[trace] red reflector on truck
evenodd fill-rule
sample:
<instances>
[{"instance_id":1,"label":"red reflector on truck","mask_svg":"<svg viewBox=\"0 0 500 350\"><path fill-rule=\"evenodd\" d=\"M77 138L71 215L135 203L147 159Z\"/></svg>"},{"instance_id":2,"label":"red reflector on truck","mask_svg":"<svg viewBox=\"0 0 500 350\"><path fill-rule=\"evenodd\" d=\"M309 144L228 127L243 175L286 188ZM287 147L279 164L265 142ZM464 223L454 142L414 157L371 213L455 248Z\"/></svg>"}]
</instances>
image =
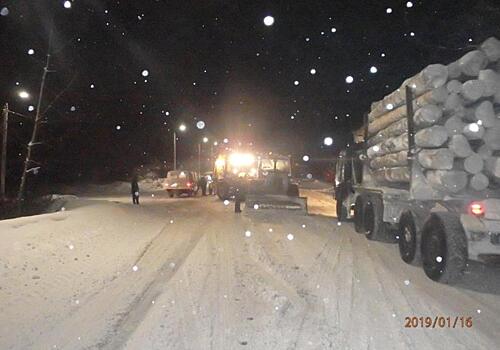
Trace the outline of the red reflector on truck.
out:
<instances>
[{"instance_id":1,"label":"red reflector on truck","mask_svg":"<svg viewBox=\"0 0 500 350\"><path fill-rule=\"evenodd\" d=\"M472 215L479 216L484 216L485 212L485 209L483 204L479 202L472 202L469 206L469 211Z\"/></svg>"}]
</instances>

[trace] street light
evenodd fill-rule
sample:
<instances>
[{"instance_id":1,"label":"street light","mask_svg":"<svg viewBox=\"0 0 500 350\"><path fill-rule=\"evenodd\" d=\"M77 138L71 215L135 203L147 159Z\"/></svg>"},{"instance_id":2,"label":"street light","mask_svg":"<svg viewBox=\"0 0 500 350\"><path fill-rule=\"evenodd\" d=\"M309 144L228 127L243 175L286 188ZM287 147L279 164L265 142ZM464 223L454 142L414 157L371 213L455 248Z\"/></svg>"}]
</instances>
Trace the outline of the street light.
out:
<instances>
[{"instance_id":1,"label":"street light","mask_svg":"<svg viewBox=\"0 0 500 350\"><path fill-rule=\"evenodd\" d=\"M174 166L174 170L178 169L177 168L177 157L176 153L177 145L176 147L177 135L176 131L174 128L173 137L174 135L173 142L173 150ZM185 124L182 124L178 126L179 131L184 132L188 129L187 128Z\"/></svg>"},{"instance_id":2,"label":"street light","mask_svg":"<svg viewBox=\"0 0 500 350\"><path fill-rule=\"evenodd\" d=\"M29 93L23 90L21 92L20 90L18 94L20 98L24 99L28 99L30 97Z\"/></svg>"}]
</instances>

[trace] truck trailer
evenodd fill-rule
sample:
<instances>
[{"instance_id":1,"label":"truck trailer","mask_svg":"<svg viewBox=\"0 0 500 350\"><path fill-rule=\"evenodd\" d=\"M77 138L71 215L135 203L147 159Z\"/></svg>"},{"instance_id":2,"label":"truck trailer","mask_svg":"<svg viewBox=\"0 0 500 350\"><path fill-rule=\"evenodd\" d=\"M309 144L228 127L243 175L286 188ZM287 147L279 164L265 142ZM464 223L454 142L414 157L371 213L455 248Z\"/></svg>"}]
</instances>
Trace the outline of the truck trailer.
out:
<instances>
[{"instance_id":1,"label":"truck trailer","mask_svg":"<svg viewBox=\"0 0 500 350\"><path fill-rule=\"evenodd\" d=\"M339 220L353 220L356 232L365 234L368 239L398 243L401 258L405 263L421 265L429 278L446 283L454 283L460 279L469 260L485 263L498 262L500 258L500 114L500 41L491 37L484 42L479 50L475 50L449 65L431 65L415 76L407 79L399 89L372 105L371 112L365 116L360 141L340 153L336 166L336 184L337 214Z\"/></svg>"}]
</instances>

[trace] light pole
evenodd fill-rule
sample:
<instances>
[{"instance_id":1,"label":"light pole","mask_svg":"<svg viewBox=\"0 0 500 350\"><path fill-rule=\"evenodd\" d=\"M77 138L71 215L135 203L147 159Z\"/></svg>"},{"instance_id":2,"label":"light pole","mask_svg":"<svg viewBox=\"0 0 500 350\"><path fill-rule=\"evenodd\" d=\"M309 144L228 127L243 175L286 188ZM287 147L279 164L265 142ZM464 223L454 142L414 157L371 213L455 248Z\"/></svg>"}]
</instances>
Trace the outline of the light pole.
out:
<instances>
[{"instance_id":1,"label":"light pole","mask_svg":"<svg viewBox=\"0 0 500 350\"><path fill-rule=\"evenodd\" d=\"M202 143L198 143L198 173L201 174L201 157ZM208 137L203 137L202 141L203 143L207 143L209 141Z\"/></svg>"},{"instance_id":2,"label":"light pole","mask_svg":"<svg viewBox=\"0 0 500 350\"><path fill-rule=\"evenodd\" d=\"M174 170L177 170L177 153L176 155L177 148L176 144L177 138L177 134L175 129L174 128L173 137L173 152L174 166ZM181 124L178 129L182 132L185 132L187 128L185 124Z\"/></svg>"},{"instance_id":3,"label":"light pole","mask_svg":"<svg viewBox=\"0 0 500 350\"><path fill-rule=\"evenodd\" d=\"M9 115L8 103L5 103L2 113L3 117L2 130L2 146L1 159L0 191L1 199L4 200L6 199L5 193L6 169L7 147L7 143L8 121L8 113Z\"/></svg>"}]
</instances>

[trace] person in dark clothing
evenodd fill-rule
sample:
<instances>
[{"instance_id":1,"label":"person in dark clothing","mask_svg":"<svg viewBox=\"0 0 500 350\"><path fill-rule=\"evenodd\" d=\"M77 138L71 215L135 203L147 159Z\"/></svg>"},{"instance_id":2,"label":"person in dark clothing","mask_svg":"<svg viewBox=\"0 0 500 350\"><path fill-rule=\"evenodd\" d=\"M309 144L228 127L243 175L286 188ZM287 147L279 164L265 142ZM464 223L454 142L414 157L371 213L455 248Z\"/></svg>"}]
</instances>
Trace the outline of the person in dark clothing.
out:
<instances>
[{"instance_id":1,"label":"person in dark clothing","mask_svg":"<svg viewBox=\"0 0 500 350\"><path fill-rule=\"evenodd\" d=\"M139 192L138 177L135 175L134 175L131 182L131 191L133 202L133 204L135 204L139 205Z\"/></svg>"},{"instance_id":2,"label":"person in dark clothing","mask_svg":"<svg viewBox=\"0 0 500 350\"><path fill-rule=\"evenodd\" d=\"M202 196L206 196L206 192L207 182L206 176L201 176L199 180L199 184L198 184L202 191Z\"/></svg>"}]
</instances>

